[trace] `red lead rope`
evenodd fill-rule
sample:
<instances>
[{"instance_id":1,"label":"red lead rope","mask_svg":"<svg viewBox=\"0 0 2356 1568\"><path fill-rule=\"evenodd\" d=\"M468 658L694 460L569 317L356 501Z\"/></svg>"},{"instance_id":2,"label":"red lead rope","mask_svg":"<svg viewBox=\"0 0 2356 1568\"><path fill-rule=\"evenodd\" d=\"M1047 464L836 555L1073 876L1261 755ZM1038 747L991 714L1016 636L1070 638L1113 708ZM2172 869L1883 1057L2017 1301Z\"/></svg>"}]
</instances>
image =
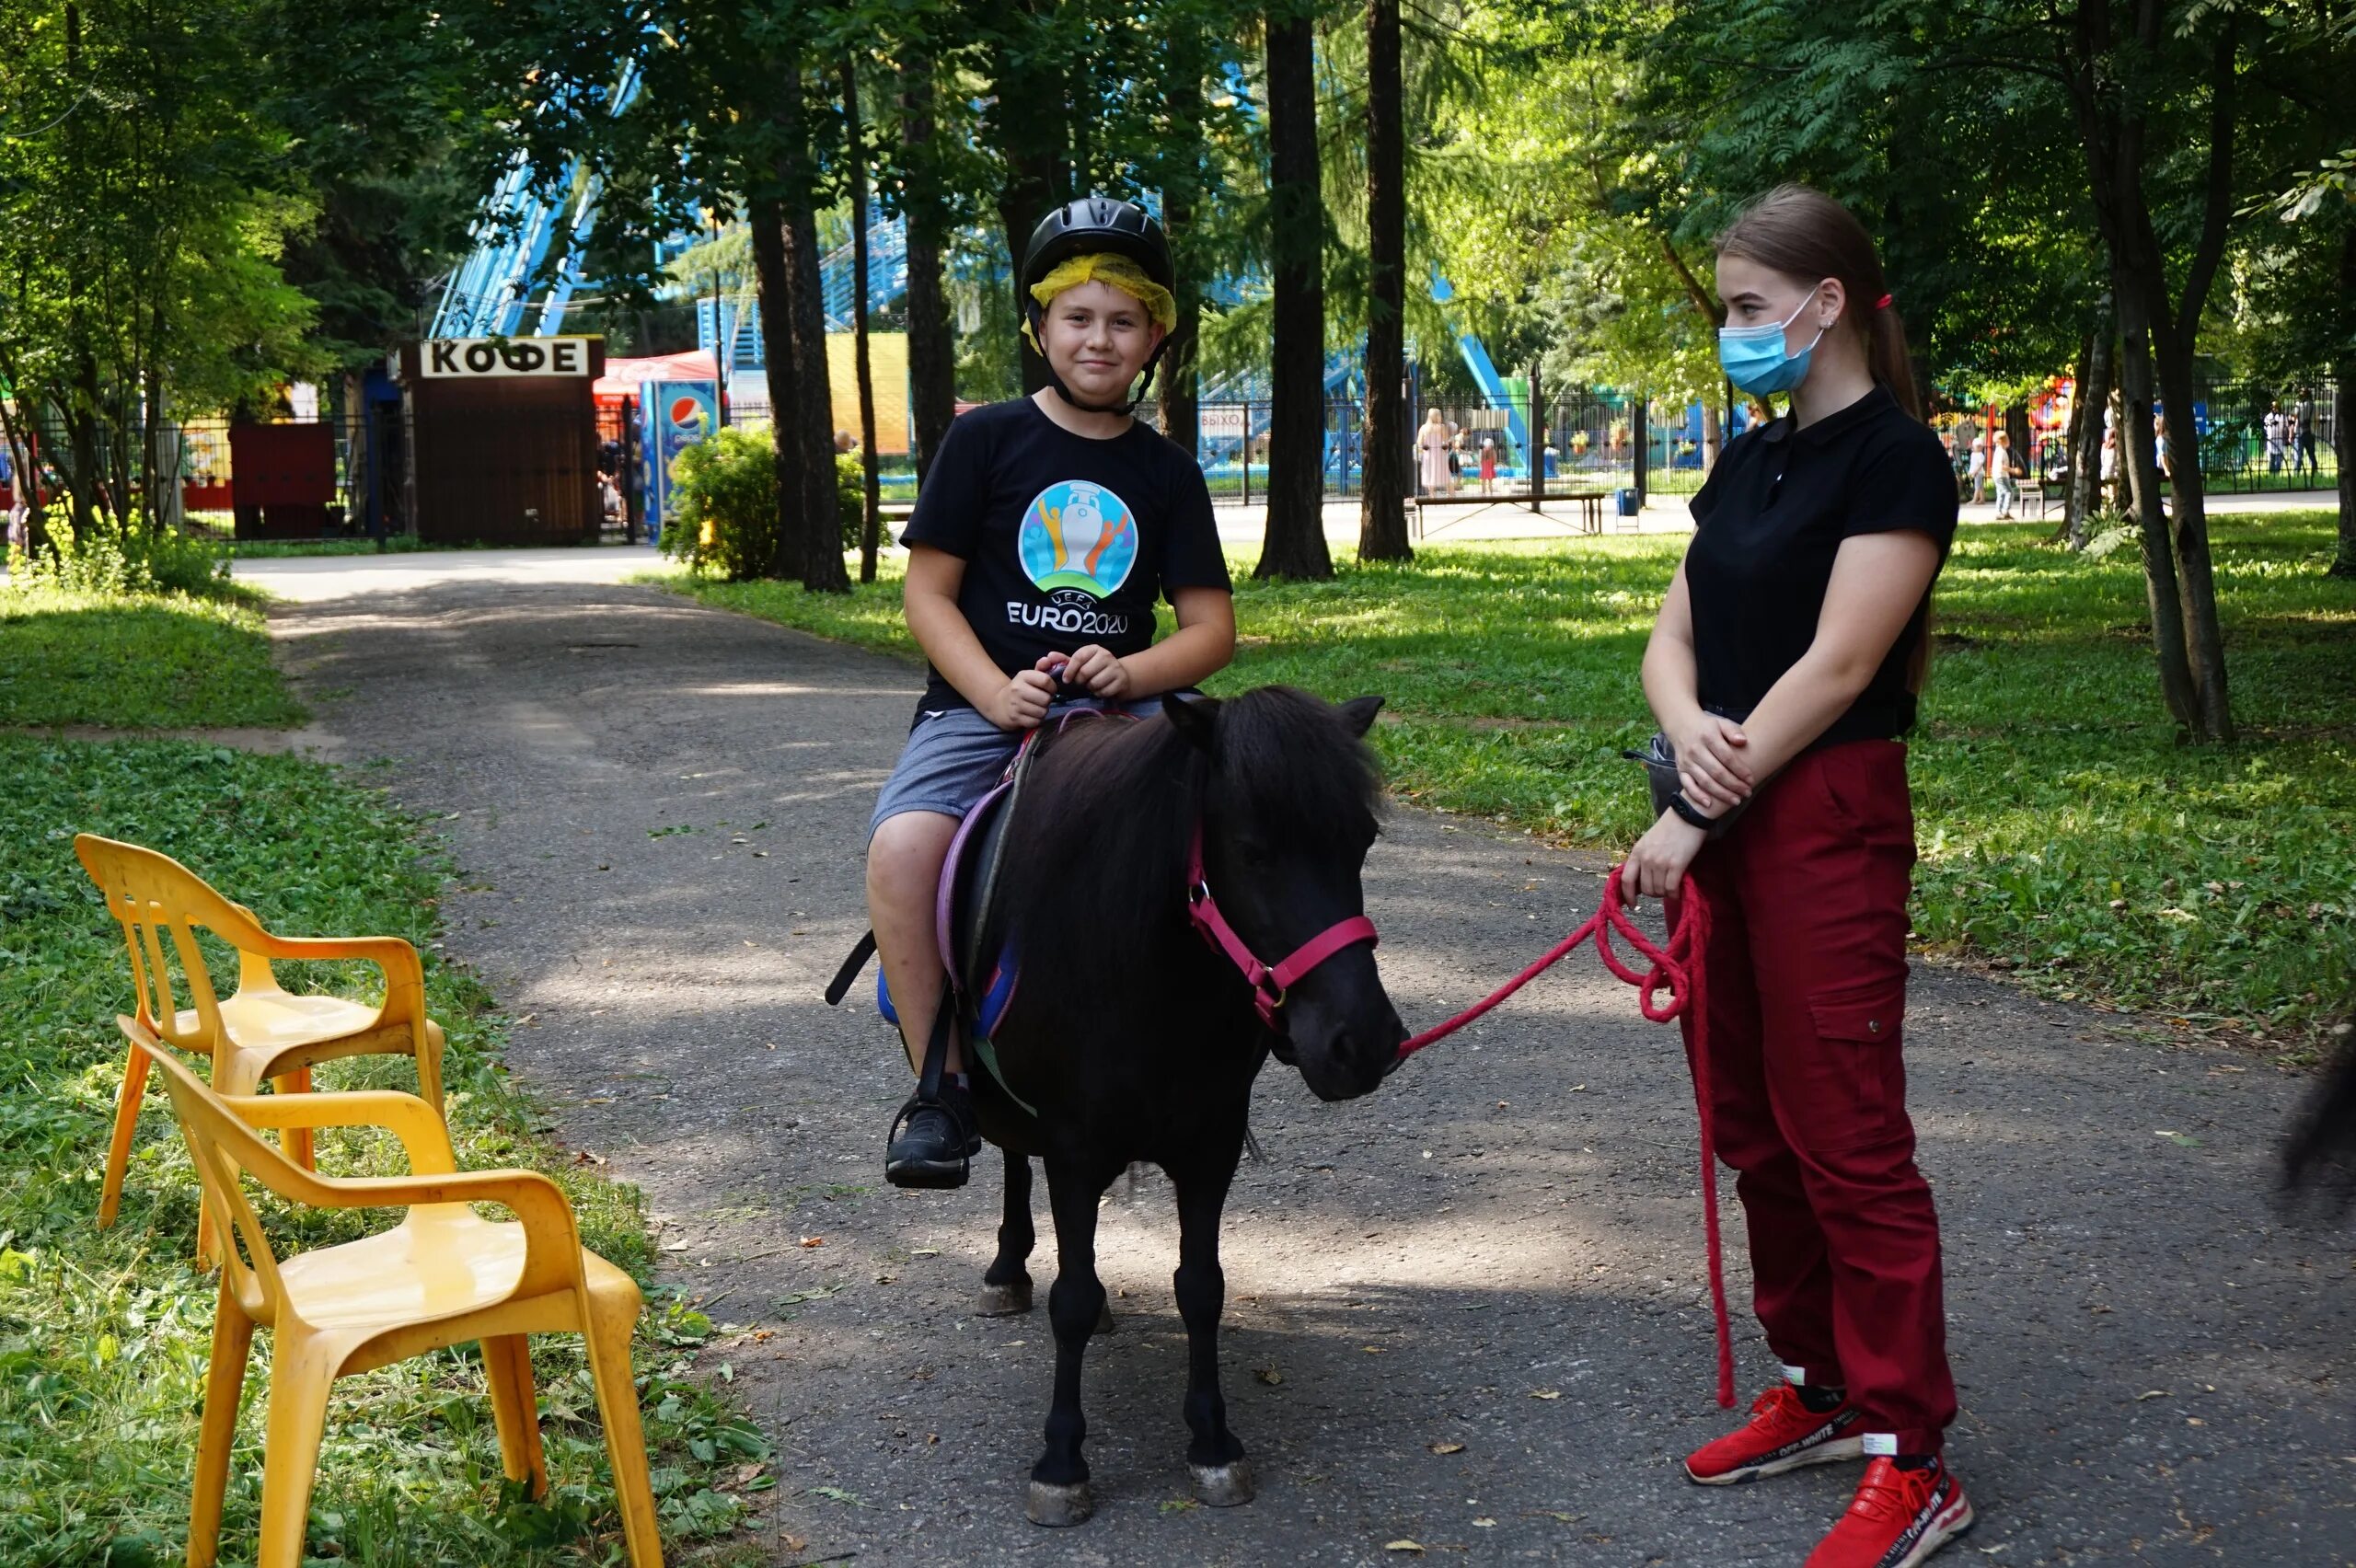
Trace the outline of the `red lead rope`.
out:
<instances>
[{"instance_id":1,"label":"red lead rope","mask_svg":"<svg viewBox=\"0 0 2356 1568\"><path fill-rule=\"evenodd\" d=\"M1735 1402L1731 1338L1723 1276L1709 1062L1704 953L1710 930L1709 907L1690 877L1670 909L1671 928L1666 949L1656 946L1634 923L1623 902L1619 865L1609 875L1598 912L1527 967L1487 997L1446 1021L1406 1041L1399 1050L1403 1059L1477 1020L1591 939L1605 967L1623 981L1638 988L1640 1010L1648 1020L1664 1023L1686 1014L1690 1019L1689 1054L1698 1111L1708 1279L1715 1328L1718 1379L1717 1399L1722 1407L1732 1408ZM1611 943L1615 929L1650 963L1641 974L1622 960ZM1665 986L1670 994L1665 1001L1658 995Z\"/></svg>"}]
</instances>

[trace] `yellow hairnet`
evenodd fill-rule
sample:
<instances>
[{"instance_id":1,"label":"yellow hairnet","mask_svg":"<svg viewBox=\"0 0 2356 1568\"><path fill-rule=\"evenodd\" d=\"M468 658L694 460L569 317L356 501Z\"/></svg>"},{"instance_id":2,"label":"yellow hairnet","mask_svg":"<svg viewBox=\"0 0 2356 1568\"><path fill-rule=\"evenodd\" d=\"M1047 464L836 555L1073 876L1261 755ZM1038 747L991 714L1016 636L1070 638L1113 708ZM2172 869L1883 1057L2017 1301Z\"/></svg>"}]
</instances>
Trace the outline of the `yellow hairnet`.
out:
<instances>
[{"instance_id":1,"label":"yellow hairnet","mask_svg":"<svg viewBox=\"0 0 2356 1568\"><path fill-rule=\"evenodd\" d=\"M1050 306L1058 294L1090 282L1102 282L1133 297L1147 308L1150 319L1166 331L1174 329L1177 318L1174 300L1169 291L1150 279L1134 259L1114 253L1089 253L1066 259L1031 288L1031 295L1042 307ZM1044 355L1027 315L1021 330Z\"/></svg>"}]
</instances>

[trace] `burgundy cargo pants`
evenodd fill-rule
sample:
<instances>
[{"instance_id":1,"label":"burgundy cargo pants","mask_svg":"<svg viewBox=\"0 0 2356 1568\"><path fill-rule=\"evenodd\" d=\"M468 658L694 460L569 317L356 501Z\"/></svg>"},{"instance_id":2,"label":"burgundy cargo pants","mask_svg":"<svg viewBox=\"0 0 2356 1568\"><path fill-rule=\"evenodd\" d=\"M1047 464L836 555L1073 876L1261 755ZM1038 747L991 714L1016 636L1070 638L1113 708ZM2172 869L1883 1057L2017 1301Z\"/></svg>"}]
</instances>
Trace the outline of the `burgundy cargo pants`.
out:
<instances>
[{"instance_id":1,"label":"burgundy cargo pants","mask_svg":"<svg viewBox=\"0 0 2356 1568\"><path fill-rule=\"evenodd\" d=\"M1717 1154L1738 1172L1755 1280L1755 1308L1772 1350L1808 1384L1846 1387L1866 1416L1865 1432L1894 1436L1896 1453L1937 1453L1957 1403L1946 1353L1940 1243L1932 1193L1916 1166L1901 1058L1910 880L1915 850L1903 744L1877 739L1803 754L1762 789L1727 837L1702 849L1690 871L1711 906L1707 1031ZM1694 1019L1683 1020L1691 1053Z\"/></svg>"}]
</instances>

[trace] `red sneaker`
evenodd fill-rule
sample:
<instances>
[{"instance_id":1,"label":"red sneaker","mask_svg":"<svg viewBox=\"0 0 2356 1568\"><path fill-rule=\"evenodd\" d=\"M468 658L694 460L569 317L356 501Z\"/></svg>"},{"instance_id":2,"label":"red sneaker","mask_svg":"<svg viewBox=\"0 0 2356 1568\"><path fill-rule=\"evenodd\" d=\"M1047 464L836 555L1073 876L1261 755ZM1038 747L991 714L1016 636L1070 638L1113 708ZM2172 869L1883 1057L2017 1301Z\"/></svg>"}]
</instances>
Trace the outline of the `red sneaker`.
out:
<instances>
[{"instance_id":1,"label":"red sneaker","mask_svg":"<svg viewBox=\"0 0 2356 1568\"><path fill-rule=\"evenodd\" d=\"M1959 1483L1942 1462L1923 1469L1901 1470L1887 1456L1873 1458L1848 1511L1808 1557L1806 1568L1914 1568L1974 1523L1973 1511Z\"/></svg>"},{"instance_id":2,"label":"red sneaker","mask_svg":"<svg viewBox=\"0 0 2356 1568\"><path fill-rule=\"evenodd\" d=\"M1753 1404L1751 1418L1741 1428L1702 1447L1689 1457L1685 1467L1690 1479L1700 1485L1725 1485L1744 1482L1810 1465L1857 1458L1863 1453L1862 1412L1845 1401L1830 1413L1809 1411L1791 1384L1782 1382L1762 1394Z\"/></svg>"}]
</instances>

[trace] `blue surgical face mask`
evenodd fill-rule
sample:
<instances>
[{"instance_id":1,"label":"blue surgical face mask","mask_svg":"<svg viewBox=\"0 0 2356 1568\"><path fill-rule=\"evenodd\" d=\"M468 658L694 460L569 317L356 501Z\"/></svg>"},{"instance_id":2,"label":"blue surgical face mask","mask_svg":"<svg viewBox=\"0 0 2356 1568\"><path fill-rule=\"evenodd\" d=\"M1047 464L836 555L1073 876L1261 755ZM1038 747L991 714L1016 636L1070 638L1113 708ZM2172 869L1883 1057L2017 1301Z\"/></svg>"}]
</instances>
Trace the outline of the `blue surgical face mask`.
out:
<instances>
[{"instance_id":1,"label":"blue surgical face mask","mask_svg":"<svg viewBox=\"0 0 2356 1568\"><path fill-rule=\"evenodd\" d=\"M1718 332L1719 354L1726 375L1739 391L1761 396L1790 391L1804 379L1815 344L1822 340L1824 329L1795 354L1786 348L1786 329L1816 299L1813 292L1781 323L1745 327L1722 327Z\"/></svg>"}]
</instances>

